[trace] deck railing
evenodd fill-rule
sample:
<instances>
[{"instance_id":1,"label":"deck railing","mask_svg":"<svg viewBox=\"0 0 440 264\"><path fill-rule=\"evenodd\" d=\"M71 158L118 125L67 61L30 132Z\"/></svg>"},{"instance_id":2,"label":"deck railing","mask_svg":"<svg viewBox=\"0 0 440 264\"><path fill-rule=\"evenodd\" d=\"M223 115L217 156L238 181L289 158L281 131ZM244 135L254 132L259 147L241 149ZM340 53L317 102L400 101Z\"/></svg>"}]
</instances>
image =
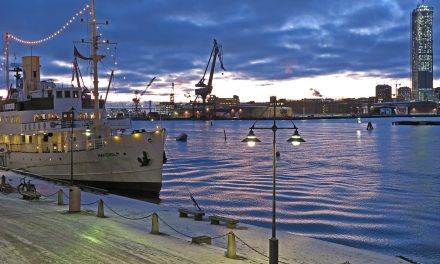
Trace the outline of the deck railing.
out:
<instances>
[{"instance_id":1,"label":"deck railing","mask_svg":"<svg viewBox=\"0 0 440 264\"><path fill-rule=\"evenodd\" d=\"M70 138L63 144L55 144L51 145L47 143L39 144L8 144L7 147L9 152L34 153L51 153L70 152ZM109 139L92 139L90 140L73 141L73 148L72 148L74 152L81 151L87 151L92 150L99 149L106 145Z\"/></svg>"}]
</instances>

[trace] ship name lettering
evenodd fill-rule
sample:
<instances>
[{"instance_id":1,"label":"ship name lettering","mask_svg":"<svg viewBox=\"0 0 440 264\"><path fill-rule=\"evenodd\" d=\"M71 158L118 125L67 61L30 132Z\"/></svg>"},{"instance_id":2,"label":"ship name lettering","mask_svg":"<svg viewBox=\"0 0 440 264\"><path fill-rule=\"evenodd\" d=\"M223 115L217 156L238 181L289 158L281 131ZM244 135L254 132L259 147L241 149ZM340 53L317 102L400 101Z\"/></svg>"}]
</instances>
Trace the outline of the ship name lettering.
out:
<instances>
[{"instance_id":1,"label":"ship name lettering","mask_svg":"<svg viewBox=\"0 0 440 264\"><path fill-rule=\"evenodd\" d=\"M118 153L102 153L98 154L98 157L102 158L105 157L113 157L118 156Z\"/></svg>"}]
</instances>

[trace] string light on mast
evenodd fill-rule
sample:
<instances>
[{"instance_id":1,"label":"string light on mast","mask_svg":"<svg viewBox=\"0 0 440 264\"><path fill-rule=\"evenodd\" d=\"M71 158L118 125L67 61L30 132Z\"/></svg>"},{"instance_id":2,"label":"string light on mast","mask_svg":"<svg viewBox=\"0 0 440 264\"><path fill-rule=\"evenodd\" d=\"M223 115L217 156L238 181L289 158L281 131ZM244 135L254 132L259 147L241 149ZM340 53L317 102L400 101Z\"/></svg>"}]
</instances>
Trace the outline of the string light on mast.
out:
<instances>
[{"instance_id":1,"label":"string light on mast","mask_svg":"<svg viewBox=\"0 0 440 264\"><path fill-rule=\"evenodd\" d=\"M90 7L91 6L87 5L85 7L80 10L73 16L59 29L50 35L42 39L38 40L31 41L22 39L12 34L8 34L8 37L22 44L29 45L36 45L41 44L50 40L59 35L75 21L78 17L86 12Z\"/></svg>"}]
</instances>

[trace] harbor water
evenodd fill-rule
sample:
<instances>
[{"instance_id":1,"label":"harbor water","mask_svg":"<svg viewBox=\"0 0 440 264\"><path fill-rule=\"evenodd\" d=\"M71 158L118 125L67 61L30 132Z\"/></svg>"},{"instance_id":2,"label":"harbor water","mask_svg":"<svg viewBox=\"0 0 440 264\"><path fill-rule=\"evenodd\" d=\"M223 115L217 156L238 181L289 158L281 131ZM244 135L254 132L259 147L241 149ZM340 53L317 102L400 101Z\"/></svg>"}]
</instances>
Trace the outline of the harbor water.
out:
<instances>
[{"instance_id":1,"label":"harbor water","mask_svg":"<svg viewBox=\"0 0 440 264\"><path fill-rule=\"evenodd\" d=\"M362 120L360 124L357 119L315 120L294 121L306 143L296 146L286 142L294 130L277 130L277 150L280 154L276 161L277 200L277 229L301 235L396 256L402 255L423 263L440 263L440 126L393 126L392 122L402 120L415 120L408 118L380 118ZM179 207L193 207L190 192L202 209L211 214L227 215L247 223L270 228L272 219L272 130L253 130L261 142L252 148L241 142L246 136L253 121L231 120L227 121L168 121L156 122L136 121L135 126L140 127L160 125L168 129L169 134L166 145L168 163L164 166L161 204ZM272 121L257 121L256 127L272 127ZM181 132L188 135L187 143L174 140ZM278 127L292 127L291 121L277 121ZM368 121L372 122L374 130L366 131ZM440 120L435 118L419 118L418 120Z\"/></svg>"}]
</instances>

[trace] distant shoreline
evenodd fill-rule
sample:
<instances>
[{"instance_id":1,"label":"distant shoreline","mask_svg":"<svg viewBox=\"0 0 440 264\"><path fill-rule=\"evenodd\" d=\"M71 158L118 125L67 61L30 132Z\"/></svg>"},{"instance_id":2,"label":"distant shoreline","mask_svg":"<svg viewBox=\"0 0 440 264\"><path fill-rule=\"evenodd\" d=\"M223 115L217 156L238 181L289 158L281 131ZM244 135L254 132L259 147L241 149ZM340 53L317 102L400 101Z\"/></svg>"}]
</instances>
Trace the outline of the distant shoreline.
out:
<instances>
[{"instance_id":1,"label":"distant shoreline","mask_svg":"<svg viewBox=\"0 0 440 264\"><path fill-rule=\"evenodd\" d=\"M436 114L425 114L421 115L391 115L393 116L387 115L360 115L338 116L317 116L313 115L305 116L296 116L288 118L284 117L276 117L277 120L317 120L324 119L322 120L329 119L355 119L359 118L363 119L380 118L424 118L428 117L433 118L440 118L440 115ZM163 118L160 120L164 121L166 120L173 121L204 121L227 120L273 120L273 117L269 118L224 118L204 119L182 118ZM149 121L149 119L134 119L131 121ZM157 119L153 121L158 121Z\"/></svg>"}]
</instances>

